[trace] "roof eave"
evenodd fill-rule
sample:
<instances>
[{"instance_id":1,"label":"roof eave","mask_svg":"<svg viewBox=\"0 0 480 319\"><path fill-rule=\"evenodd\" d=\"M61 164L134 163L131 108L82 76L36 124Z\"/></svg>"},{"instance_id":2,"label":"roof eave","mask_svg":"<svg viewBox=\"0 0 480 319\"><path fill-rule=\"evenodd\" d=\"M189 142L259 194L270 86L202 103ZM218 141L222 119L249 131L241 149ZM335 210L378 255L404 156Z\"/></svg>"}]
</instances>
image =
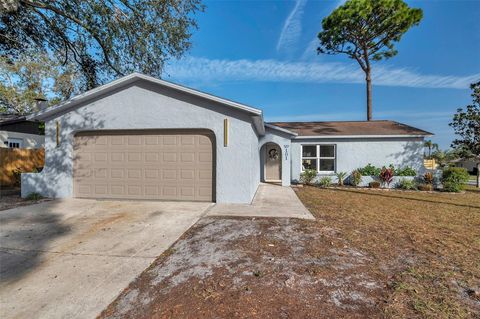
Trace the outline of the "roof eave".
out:
<instances>
[{"instance_id":1,"label":"roof eave","mask_svg":"<svg viewBox=\"0 0 480 319\"><path fill-rule=\"evenodd\" d=\"M416 138L423 137L421 138L433 136L433 134L398 134L396 135L325 135L307 136L309 135L303 136L304 135L294 137L294 139L315 139L336 138L389 138Z\"/></svg>"},{"instance_id":2,"label":"roof eave","mask_svg":"<svg viewBox=\"0 0 480 319\"><path fill-rule=\"evenodd\" d=\"M280 131L293 136L298 136L298 134L294 132L287 129L281 128L281 127L266 123L265 122L265 127Z\"/></svg>"},{"instance_id":3,"label":"roof eave","mask_svg":"<svg viewBox=\"0 0 480 319\"><path fill-rule=\"evenodd\" d=\"M76 96L60 104L40 111L32 114L27 117L27 120L44 120L51 117L60 112L67 109L106 93L139 80L143 80L154 83L180 91L186 93L200 97L229 106L236 109L249 113L253 115L261 116L263 121L262 111L258 109L232 101L176 84L138 73L133 73L126 76Z\"/></svg>"},{"instance_id":4,"label":"roof eave","mask_svg":"<svg viewBox=\"0 0 480 319\"><path fill-rule=\"evenodd\" d=\"M265 128L264 123L263 114L259 114L261 115L256 115L252 116L253 124L258 134L259 135L261 136L265 135Z\"/></svg>"},{"instance_id":5,"label":"roof eave","mask_svg":"<svg viewBox=\"0 0 480 319\"><path fill-rule=\"evenodd\" d=\"M5 125L12 124L20 122L28 121L26 117L24 116L25 117L13 119L9 120L7 120L0 122L0 125Z\"/></svg>"}]
</instances>

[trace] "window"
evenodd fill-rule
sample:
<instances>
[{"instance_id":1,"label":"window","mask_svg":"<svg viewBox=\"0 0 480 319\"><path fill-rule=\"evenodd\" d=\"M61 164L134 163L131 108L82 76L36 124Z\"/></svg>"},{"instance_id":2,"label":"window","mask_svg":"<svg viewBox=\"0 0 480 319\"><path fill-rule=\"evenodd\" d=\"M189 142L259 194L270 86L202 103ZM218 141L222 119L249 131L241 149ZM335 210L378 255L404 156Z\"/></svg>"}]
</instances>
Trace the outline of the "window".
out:
<instances>
[{"instance_id":1,"label":"window","mask_svg":"<svg viewBox=\"0 0 480 319\"><path fill-rule=\"evenodd\" d=\"M330 173L335 172L336 152L335 145L322 145L302 145L302 171L309 169L314 169L321 173Z\"/></svg>"},{"instance_id":2,"label":"window","mask_svg":"<svg viewBox=\"0 0 480 319\"><path fill-rule=\"evenodd\" d=\"M19 138L8 138L8 147L11 148L21 148L23 145L23 139Z\"/></svg>"}]
</instances>

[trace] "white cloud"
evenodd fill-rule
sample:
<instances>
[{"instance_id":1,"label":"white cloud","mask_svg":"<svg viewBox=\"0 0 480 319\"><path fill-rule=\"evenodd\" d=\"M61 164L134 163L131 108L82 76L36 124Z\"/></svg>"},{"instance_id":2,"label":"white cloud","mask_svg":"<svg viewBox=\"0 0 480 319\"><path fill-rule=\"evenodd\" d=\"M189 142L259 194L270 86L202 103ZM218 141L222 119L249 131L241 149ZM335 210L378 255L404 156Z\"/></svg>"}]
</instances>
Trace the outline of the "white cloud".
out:
<instances>
[{"instance_id":1,"label":"white cloud","mask_svg":"<svg viewBox=\"0 0 480 319\"><path fill-rule=\"evenodd\" d=\"M186 82L201 82L216 83L230 81L288 82L295 83L364 83L364 75L359 66L353 63L328 63L306 62L286 62L275 60L215 60L191 57L173 63L166 67L166 71L172 78ZM373 85L407 87L464 89L468 88L469 84L480 78L480 73L467 76L433 75L423 74L404 68L395 68L378 65L373 69Z\"/></svg>"},{"instance_id":2,"label":"white cloud","mask_svg":"<svg viewBox=\"0 0 480 319\"><path fill-rule=\"evenodd\" d=\"M317 37L316 37L312 39L307 46L301 57L302 60L306 60L314 58L314 57L318 57L317 50L317 49L319 45L319 41Z\"/></svg>"},{"instance_id":3,"label":"white cloud","mask_svg":"<svg viewBox=\"0 0 480 319\"><path fill-rule=\"evenodd\" d=\"M306 60L311 59L315 57L318 57L317 52L316 50L319 44L319 41L316 35L308 44L303 53L301 57L302 60ZM347 1L345 0L339 0L335 2L331 10L332 11L342 5Z\"/></svg>"},{"instance_id":4,"label":"white cloud","mask_svg":"<svg viewBox=\"0 0 480 319\"><path fill-rule=\"evenodd\" d=\"M294 47L300 36L302 31L302 27L301 20L303 16L305 7L307 0L297 0L294 7L285 21L280 34L276 47L277 51L290 50Z\"/></svg>"}]
</instances>

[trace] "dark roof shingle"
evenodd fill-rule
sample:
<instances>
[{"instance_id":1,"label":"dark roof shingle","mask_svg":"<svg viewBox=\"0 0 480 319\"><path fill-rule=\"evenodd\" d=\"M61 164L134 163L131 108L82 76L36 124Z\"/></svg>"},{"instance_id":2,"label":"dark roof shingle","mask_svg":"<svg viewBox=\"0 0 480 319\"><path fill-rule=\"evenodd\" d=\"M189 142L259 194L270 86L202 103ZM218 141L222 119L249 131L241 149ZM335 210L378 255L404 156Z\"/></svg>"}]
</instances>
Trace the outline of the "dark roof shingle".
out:
<instances>
[{"instance_id":1,"label":"dark roof shingle","mask_svg":"<svg viewBox=\"0 0 480 319\"><path fill-rule=\"evenodd\" d=\"M25 120L25 116L17 114L5 113L0 113L0 123L5 124L13 122L21 121Z\"/></svg>"},{"instance_id":2,"label":"dark roof shingle","mask_svg":"<svg viewBox=\"0 0 480 319\"><path fill-rule=\"evenodd\" d=\"M433 135L432 133L404 124L393 121L385 120L377 120L373 121L342 121L320 122L270 122L267 123L285 129L289 130L298 134L298 136L337 136L374 135L420 135L424 136Z\"/></svg>"}]
</instances>

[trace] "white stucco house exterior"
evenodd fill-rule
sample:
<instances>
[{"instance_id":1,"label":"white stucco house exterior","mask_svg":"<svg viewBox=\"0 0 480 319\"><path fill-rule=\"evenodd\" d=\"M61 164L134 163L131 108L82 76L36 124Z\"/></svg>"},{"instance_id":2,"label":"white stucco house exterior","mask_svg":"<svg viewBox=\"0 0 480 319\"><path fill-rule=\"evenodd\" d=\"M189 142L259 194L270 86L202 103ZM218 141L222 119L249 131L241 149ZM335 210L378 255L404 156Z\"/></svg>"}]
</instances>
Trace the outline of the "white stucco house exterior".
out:
<instances>
[{"instance_id":1,"label":"white stucco house exterior","mask_svg":"<svg viewBox=\"0 0 480 319\"><path fill-rule=\"evenodd\" d=\"M73 98L65 103L44 110L29 117L30 120L45 121L45 167L41 173L22 174L22 196L35 192L50 197L64 198L68 197L211 201L221 203L250 203L260 182L274 182L287 186L300 178L301 171L307 168L316 169L319 175L331 175L340 171L349 172L368 163L379 166L393 164L421 169L423 165L423 139L431 133L392 121L350 122L300 122L265 123L262 110L144 75L134 73Z\"/></svg>"},{"instance_id":2,"label":"white stucco house exterior","mask_svg":"<svg viewBox=\"0 0 480 319\"><path fill-rule=\"evenodd\" d=\"M10 114L0 114L0 148L19 148L34 149L43 148L44 146L45 137L40 131L38 122L28 121L25 116Z\"/></svg>"}]
</instances>

